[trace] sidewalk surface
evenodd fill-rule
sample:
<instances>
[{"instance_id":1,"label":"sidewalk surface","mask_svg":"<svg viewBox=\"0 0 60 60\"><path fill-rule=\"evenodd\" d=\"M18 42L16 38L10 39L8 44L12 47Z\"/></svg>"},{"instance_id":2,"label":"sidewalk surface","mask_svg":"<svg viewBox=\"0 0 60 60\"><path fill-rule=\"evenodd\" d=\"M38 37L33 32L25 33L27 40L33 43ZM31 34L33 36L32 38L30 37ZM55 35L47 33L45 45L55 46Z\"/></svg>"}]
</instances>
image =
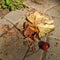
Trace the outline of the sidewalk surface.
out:
<instances>
[{"instance_id":1,"label":"sidewalk surface","mask_svg":"<svg viewBox=\"0 0 60 60\"><path fill-rule=\"evenodd\" d=\"M39 5L35 3L30 1L31 0L26 0L25 3L26 3L37 10L37 11L41 12L45 12L43 11L47 10L46 13L46 14L49 18L53 18L54 20L55 27L55 31L53 32L53 36L52 34L49 38L50 47L48 51L46 52L45 52L41 50L39 52L35 53L32 55L26 58L25 60L60 60L60 3L59 5L60 1L56 0L48 0L42 3L45 3L41 5L39 3ZM26 52L27 48L28 47L23 46L23 36L18 32L16 28L12 28L14 29L10 30L10 32L6 34L1 37L0 38L0 60L22 60ZM25 9L14 11L7 13L9 14L4 15L4 16L1 20L1 14L0 16L0 37L2 33L3 35L4 31L1 30L1 27L5 25L6 24L7 24L11 27L10 28L13 26L9 21L13 22L15 25L16 22L20 23L16 26L19 28L20 28L25 20L26 13L27 13L33 9L31 8L32 9L25 8ZM10 21L5 20L7 19ZM56 7L51 7L54 6ZM9 34L12 33L14 34Z\"/></svg>"}]
</instances>

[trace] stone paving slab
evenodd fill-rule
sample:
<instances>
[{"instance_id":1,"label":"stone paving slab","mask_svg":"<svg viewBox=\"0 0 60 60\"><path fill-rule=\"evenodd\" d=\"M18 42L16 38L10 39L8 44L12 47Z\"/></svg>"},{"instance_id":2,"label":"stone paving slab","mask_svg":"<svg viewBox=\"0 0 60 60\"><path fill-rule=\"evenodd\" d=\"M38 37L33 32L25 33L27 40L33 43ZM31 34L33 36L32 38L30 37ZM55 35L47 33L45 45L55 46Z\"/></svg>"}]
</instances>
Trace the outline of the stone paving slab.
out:
<instances>
[{"instance_id":1,"label":"stone paving slab","mask_svg":"<svg viewBox=\"0 0 60 60\"><path fill-rule=\"evenodd\" d=\"M6 38L6 39L2 37L0 39L0 60L22 60L25 53L27 49L27 48L23 46L23 39L20 38L22 37L21 34L18 32L17 31L14 27L14 30L19 34L16 36L11 36L13 37L9 36L9 38ZM60 40L56 40L52 38L49 39L50 46L51 44L50 48L44 57L43 56L43 55L43 51L41 50L38 52L32 55L25 59L28 60L33 60L31 59L36 60L42 60L42 58L42 56L44 58L43 59L44 60L54 60L52 59L56 60L60 60L60 52L59 54L60 50L60 41L59 43ZM25 16L28 11L29 13L29 9L25 8L27 9L19 10L21 11L17 10L18 11L13 11L9 13L5 16L4 17L3 19L0 19L0 26L5 25L3 24L8 24L11 26L13 25L11 24L7 21L5 20L7 19L14 23L19 22L19 24L20 25L16 26L20 28L22 26L23 22L24 20L25 22ZM54 36L58 38L60 37L60 19L59 21L60 17L60 5L58 6L57 6L53 8L46 12L49 16L47 17L51 18L51 16L57 17L55 18L54 19L55 23L54 23L56 27L55 31L54 31L52 36ZM54 0L50 0L44 3L44 5L39 5L27 0L26 3L27 3L32 7L39 11L45 11L43 10L48 9L48 7L54 6L55 4L59 4L57 0L56 1ZM1 34L1 29L0 32L0 36L3 32Z\"/></svg>"}]
</instances>

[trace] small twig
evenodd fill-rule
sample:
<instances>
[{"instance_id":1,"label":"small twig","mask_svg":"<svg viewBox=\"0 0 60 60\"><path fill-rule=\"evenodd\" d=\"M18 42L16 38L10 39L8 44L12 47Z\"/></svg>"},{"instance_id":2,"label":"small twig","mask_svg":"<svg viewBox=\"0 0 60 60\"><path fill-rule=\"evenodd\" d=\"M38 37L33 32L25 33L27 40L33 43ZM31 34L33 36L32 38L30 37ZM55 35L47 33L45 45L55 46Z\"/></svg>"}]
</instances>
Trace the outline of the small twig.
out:
<instances>
[{"instance_id":1,"label":"small twig","mask_svg":"<svg viewBox=\"0 0 60 60\"><path fill-rule=\"evenodd\" d=\"M42 60L47 60L45 58L47 54L48 51L44 51L43 53Z\"/></svg>"},{"instance_id":2,"label":"small twig","mask_svg":"<svg viewBox=\"0 0 60 60\"><path fill-rule=\"evenodd\" d=\"M29 46L23 58L23 60L25 60L25 58L26 58L30 48Z\"/></svg>"}]
</instances>

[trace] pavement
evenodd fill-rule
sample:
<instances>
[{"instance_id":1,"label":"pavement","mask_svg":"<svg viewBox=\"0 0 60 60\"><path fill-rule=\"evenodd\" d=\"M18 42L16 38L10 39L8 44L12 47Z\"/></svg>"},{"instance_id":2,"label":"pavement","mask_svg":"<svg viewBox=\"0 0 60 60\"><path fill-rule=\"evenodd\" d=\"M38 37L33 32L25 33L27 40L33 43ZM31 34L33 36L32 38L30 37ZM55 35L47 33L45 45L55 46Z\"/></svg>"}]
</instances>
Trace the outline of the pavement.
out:
<instances>
[{"instance_id":1,"label":"pavement","mask_svg":"<svg viewBox=\"0 0 60 60\"><path fill-rule=\"evenodd\" d=\"M60 60L60 3L59 5L60 1L56 0L48 0L41 3L43 4L37 4L33 2L30 1L32 0L26 0L25 3L26 3L30 6L32 6L30 8L26 8L21 10L12 11L3 16L3 17L2 19L0 15L0 27L3 27L1 28L0 29L0 36L1 36L0 39L0 60L23 60L23 58L26 52L27 48L27 47L23 45L23 41L24 41L23 37L19 31L15 28L14 28L12 24L9 22L10 21L14 23L14 24L17 23L18 23L17 27L20 28L21 28L23 23L24 23L26 14L27 13L33 10L33 8L40 12L46 12L44 14L51 19L54 19L55 29L54 33L53 31L52 33L49 37L49 39L50 47L48 51L45 51L41 50L36 53L35 53L32 55L28 57L27 56L25 60ZM1 29L5 28L5 24L9 25L10 29L11 28L13 27L13 29L11 30L6 34L2 36L1 35L2 34L4 33L4 29L3 32ZM6 20L10 20L8 21Z\"/></svg>"}]
</instances>

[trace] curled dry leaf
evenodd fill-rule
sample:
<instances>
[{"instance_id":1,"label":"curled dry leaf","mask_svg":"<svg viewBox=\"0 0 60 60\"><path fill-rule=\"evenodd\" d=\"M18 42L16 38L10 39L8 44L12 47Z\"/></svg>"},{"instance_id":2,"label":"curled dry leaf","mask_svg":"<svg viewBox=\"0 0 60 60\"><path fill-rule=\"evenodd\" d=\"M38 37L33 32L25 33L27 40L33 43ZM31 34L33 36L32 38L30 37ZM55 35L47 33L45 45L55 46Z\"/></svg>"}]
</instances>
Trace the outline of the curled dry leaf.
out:
<instances>
[{"instance_id":1,"label":"curled dry leaf","mask_svg":"<svg viewBox=\"0 0 60 60\"><path fill-rule=\"evenodd\" d=\"M17 31L15 30L14 26L10 28L9 24L4 24L4 25L0 27L0 32L2 32L0 36L0 37L7 38L11 35L12 36L16 36L17 35ZM18 25L18 23L15 24Z\"/></svg>"},{"instance_id":2,"label":"curled dry leaf","mask_svg":"<svg viewBox=\"0 0 60 60\"><path fill-rule=\"evenodd\" d=\"M51 20L45 16L41 15L38 11L35 11L35 12L28 15L27 16L27 20L36 26L39 30L39 36L42 37L46 36L46 34L47 34L54 30L55 27L53 23L55 22L52 20Z\"/></svg>"},{"instance_id":3,"label":"curled dry leaf","mask_svg":"<svg viewBox=\"0 0 60 60\"><path fill-rule=\"evenodd\" d=\"M4 24L4 25L0 27L0 31L5 32L7 32L9 29L9 24Z\"/></svg>"},{"instance_id":4,"label":"curled dry leaf","mask_svg":"<svg viewBox=\"0 0 60 60\"><path fill-rule=\"evenodd\" d=\"M17 31L16 33L15 29L12 29L8 31L10 34L14 36L17 35Z\"/></svg>"}]
</instances>

